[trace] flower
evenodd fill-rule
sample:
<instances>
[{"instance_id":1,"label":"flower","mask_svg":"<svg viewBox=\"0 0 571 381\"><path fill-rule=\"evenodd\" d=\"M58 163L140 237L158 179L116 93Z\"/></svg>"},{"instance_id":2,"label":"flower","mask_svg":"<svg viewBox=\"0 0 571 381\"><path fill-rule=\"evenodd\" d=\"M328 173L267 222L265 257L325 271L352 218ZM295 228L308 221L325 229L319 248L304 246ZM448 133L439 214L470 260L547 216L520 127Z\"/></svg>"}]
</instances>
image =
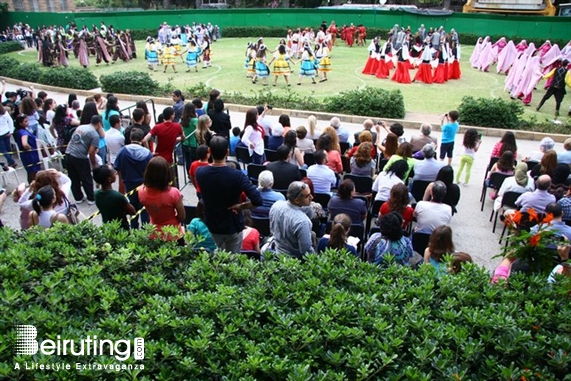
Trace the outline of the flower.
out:
<instances>
[{"instance_id":1,"label":"flower","mask_svg":"<svg viewBox=\"0 0 571 381\"><path fill-rule=\"evenodd\" d=\"M522 215L522 214L518 209L513 215L511 219L512 220L515 225L516 223L516 225L521 223Z\"/></svg>"},{"instance_id":2,"label":"flower","mask_svg":"<svg viewBox=\"0 0 571 381\"><path fill-rule=\"evenodd\" d=\"M541 237L541 235L539 234L534 234L530 239L530 245L533 247L537 246L539 244Z\"/></svg>"},{"instance_id":3,"label":"flower","mask_svg":"<svg viewBox=\"0 0 571 381\"><path fill-rule=\"evenodd\" d=\"M529 208L527 212L528 212L530 222L536 221L539 222L538 214L537 213L534 209L530 208Z\"/></svg>"},{"instance_id":4,"label":"flower","mask_svg":"<svg viewBox=\"0 0 571 381\"><path fill-rule=\"evenodd\" d=\"M550 225L552 220L554 218L552 213L547 213L542 221L542 223Z\"/></svg>"}]
</instances>

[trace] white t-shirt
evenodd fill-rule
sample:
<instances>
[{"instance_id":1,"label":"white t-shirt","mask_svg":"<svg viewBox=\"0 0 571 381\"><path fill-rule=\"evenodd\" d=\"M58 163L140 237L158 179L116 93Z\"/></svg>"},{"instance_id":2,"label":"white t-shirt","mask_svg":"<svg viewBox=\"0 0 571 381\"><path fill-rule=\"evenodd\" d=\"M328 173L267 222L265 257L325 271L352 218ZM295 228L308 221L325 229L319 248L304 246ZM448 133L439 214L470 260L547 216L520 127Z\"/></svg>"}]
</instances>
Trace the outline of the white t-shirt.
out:
<instances>
[{"instance_id":1,"label":"white t-shirt","mask_svg":"<svg viewBox=\"0 0 571 381\"><path fill-rule=\"evenodd\" d=\"M450 206L446 204L426 201L419 201L416 206L414 212L414 217L416 217L417 221L416 231L427 233L431 233L436 227L449 224L452 217L452 210Z\"/></svg>"},{"instance_id":2,"label":"white t-shirt","mask_svg":"<svg viewBox=\"0 0 571 381\"><path fill-rule=\"evenodd\" d=\"M14 126L13 121L8 112L5 112L4 115L0 115L0 136L3 136L14 132Z\"/></svg>"},{"instance_id":3,"label":"white t-shirt","mask_svg":"<svg viewBox=\"0 0 571 381\"><path fill-rule=\"evenodd\" d=\"M105 132L105 141L107 145L110 157L110 163L114 163L117 155L119 151L125 144L125 138L123 134L118 130L114 128L112 128Z\"/></svg>"},{"instance_id":4,"label":"white t-shirt","mask_svg":"<svg viewBox=\"0 0 571 381\"><path fill-rule=\"evenodd\" d=\"M377 177L372 187L373 191L377 192L375 199L381 201L385 201L389 200L390 196L390 192L393 186L399 183L404 183L399 177L394 174L388 174L385 172L381 172Z\"/></svg>"}]
</instances>

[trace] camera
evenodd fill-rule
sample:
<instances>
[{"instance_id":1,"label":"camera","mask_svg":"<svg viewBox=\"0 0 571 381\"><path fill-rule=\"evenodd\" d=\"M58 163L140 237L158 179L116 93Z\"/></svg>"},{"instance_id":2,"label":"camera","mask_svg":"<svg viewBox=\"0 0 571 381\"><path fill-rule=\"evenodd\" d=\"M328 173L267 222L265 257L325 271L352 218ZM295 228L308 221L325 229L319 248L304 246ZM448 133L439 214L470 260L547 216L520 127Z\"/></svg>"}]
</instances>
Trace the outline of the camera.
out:
<instances>
[{"instance_id":1,"label":"camera","mask_svg":"<svg viewBox=\"0 0 571 381\"><path fill-rule=\"evenodd\" d=\"M19 96L20 100L26 97L27 95L28 97L28 91L24 90L20 88L20 90L19 88L16 92L16 94Z\"/></svg>"},{"instance_id":2,"label":"camera","mask_svg":"<svg viewBox=\"0 0 571 381\"><path fill-rule=\"evenodd\" d=\"M272 110L273 108L273 106L269 105L267 105L267 109Z\"/></svg>"}]
</instances>

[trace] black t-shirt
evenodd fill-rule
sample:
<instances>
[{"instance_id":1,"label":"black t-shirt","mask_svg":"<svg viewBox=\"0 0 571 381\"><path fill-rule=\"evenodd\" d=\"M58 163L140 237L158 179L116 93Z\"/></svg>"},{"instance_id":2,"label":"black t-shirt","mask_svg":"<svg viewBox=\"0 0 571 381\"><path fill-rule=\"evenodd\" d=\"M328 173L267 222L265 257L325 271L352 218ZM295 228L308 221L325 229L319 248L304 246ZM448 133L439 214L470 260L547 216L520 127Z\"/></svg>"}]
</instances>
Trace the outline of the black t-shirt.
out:
<instances>
[{"instance_id":1,"label":"black t-shirt","mask_svg":"<svg viewBox=\"0 0 571 381\"><path fill-rule=\"evenodd\" d=\"M149 125L145 124L132 124L125 129L124 133L125 141L125 145L131 144L130 133L131 135L131 130L134 128L138 128L142 130L144 134L143 137L147 135L150 131L151 129Z\"/></svg>"}]
</instances>

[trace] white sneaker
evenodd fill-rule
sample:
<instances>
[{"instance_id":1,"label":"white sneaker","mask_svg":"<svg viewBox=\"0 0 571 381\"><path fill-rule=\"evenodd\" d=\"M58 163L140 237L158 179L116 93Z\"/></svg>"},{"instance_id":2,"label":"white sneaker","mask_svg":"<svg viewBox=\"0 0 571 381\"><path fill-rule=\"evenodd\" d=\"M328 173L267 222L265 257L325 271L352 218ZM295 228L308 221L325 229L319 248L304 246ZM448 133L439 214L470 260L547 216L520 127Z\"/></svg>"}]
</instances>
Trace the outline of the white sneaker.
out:
<instances>
[{"instance_id":1,"label":"white sneaker","mask_svg":"<svg viewBox=\"0 0 571 381\"><path fill-rule=\"evenodd\" d=\"M87 200L87 197L84 196L84 198L78 201L76 201L76 204L80 204Z\"/></svg>"},{"instance_id":2,"label":"white sneaker","mask_svg":"<svg viewBox=\"0 0 571 381\"><path fill-rule=\"evenodd\" d=\"M95 203L95 201L93 201L87 200L87 204L90 205L96 204Z\"/></svg>"}]
</instances>

